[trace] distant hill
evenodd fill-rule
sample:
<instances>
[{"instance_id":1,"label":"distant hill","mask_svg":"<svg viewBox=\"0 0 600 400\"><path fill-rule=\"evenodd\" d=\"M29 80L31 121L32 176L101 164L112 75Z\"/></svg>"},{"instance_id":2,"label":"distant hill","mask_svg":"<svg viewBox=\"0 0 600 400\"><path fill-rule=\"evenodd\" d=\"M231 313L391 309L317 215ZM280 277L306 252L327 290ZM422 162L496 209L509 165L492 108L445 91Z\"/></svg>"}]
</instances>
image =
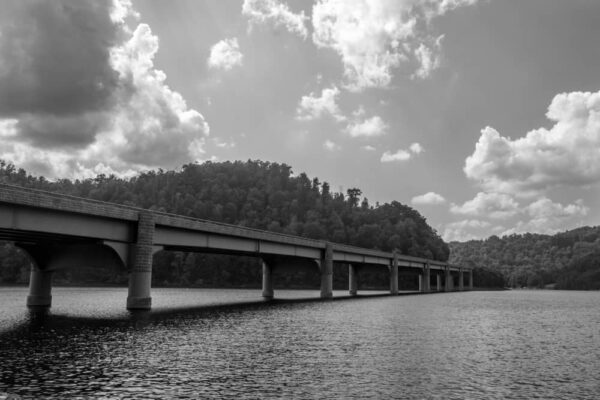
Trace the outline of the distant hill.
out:
<instances>
[{"instance_id":1,"label":"distant hill","mask_svg":"<svg viewBox=\"0 0 600 400\"><path fill-rule=\"evenodd\" d=\"M0 160L0 182L110 202L119 203L222 222L387 251L398 250L404 254L446 261L450 251L447 245L419 212L396 201L384 204L371 205L358 188L347 189L347 194L332 192L327 182L321 182L319 178L310 178L304 173L294 174L289 165L259 161L211 162L184 165L180 171L149 171L129 179L100 175L93 179L71 181L64 179L52 182L42 177L33 177L23 170ZM174 252L160 252L154 259L153 284L215 286L242 286L255 283L258 275L255 259ZM23 257L17 254L12 246L0 243L0 283L27 282L28 272L23 266ZM116 283L125 279L122 274L108 271L70 271L57 277L59 282L68 283L91 277L95 283ZM297 277L296 281L300 286L309 278Z\"/></svg>"},{"instance_id":2,"label":"distant hill","mask_svg":"<svg viewBox=\"0 0 600 400\"><path fill-rule=\"evenodd\" d=\"M583 227L553 235L529 234L516 234L502 237L492 236L485 240L475 240L464 242L449 242L451 251L450 262L465 265L484 267L502 276L508 287L553 287L557 289L600 289L600 227Z\"/></svg>"}]
</instances>

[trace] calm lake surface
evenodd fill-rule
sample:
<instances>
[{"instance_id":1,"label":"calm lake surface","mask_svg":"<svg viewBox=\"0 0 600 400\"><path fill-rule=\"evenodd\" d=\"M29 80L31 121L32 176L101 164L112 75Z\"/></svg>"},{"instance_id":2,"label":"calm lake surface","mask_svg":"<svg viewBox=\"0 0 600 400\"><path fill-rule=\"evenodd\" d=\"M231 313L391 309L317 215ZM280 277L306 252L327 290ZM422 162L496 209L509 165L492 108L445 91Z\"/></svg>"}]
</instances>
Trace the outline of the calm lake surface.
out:
<instances>
[{"instance_id":1,"label":"calm lake surface","mask_svg":"<svg viewBox=\"0 0 600 400\"><path fill-rule=\"evenodd\" d=\"M422 295L364 297L326 301L291 300L319 296L317 291L276 291L275 295L290 301L261 302L260 290L202 289L153 289L153 311L133 313L124 311L126 288L54 288L52 310L46 313L29 312L25 306L27 288L0 288L0 392L19 394L23 398L160 398L282 398L513 399L600 399L600 292L534 291L474 292Z\"/></svg>"}]
</instances>

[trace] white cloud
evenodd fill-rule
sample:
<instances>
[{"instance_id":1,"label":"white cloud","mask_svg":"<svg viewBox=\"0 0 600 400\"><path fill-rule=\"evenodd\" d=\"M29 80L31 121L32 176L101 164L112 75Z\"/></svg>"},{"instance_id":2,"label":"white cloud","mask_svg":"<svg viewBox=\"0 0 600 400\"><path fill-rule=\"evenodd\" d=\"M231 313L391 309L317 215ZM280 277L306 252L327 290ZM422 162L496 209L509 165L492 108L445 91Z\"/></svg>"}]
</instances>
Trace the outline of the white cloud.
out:
<instances>
[{"instance_id":1,"label":"white cloud","mask_svg":"<svg viewBox=\"0 0 600 400\"><path fill-rule=\"evenodd\" d=\"M345 129L348 134L352 137L374 137L383 135L387 133L388 125L383 121L381 117L376 115L361 121L357 120L349 124Z\"/></svg>"},{"instance_id":2,"label":"white cloud","mask_svg":"<svg viewBox=\"0 0 600 400\"><path fill-rule=\"evenodd\" d=\"M292 12L288 6L276 0L244 0L242 7L242 14L249 18L250 26L270 23L277 28L282 27L290 32L298 35L305 39L307 38L308 32L304 22L308 19L303 12L297 13Z\"/></svg>"},{"instance_id":3,"label":"white cloud","mask_svg":"<svg viewBox=\"0 0 600 400\"><path fill-rule=\"evenodd\" d=\"M411 154L405 150L400 149L394 153L393 153L389 151L384 152L380 160L382 162L386 162L405 161L409 160L411 158Z\"/></svg>"},{"instance_id":4,"label":"white cloud","mask_svg":"<svg viewBox=\"0 0 600 400\"><path fill-rule=\"evenodd\" d=\"M332 88L327 88L323 89L320 97L318 97L313 93L307 96L302 96L297 109L297 119L302 120L311 120L316 119L326 114L330 114L336 121L343 121L346 119L342 114L337 104L337 99L339 96L340 92L337 87L333 86Z\"/></svg>"},{"instance_id":5,"label":"white cloud","mask_svg":"<svg viewBox=\"0 0 600 400\"><path fill-rule=\"evenodd\" d=\"M417 205L437 205L444 204L447 200L442 196L434 192L429 192L422 195L416 196L411 199L411 203Z\"/></svg>"},{"instance_id":6,"label":"white cloud","mask_svg":"<svg viewBox=\"0 0 600 400\"><path fill-rule=\"evenodd\" d=\"M460 1L416 0L320 0L314 5L312 14L313 40L317 46L334 50L341 56L348 89L358 91L371 87L385 87L391 82L393 70L403 64L414 63L418 65L416 76L424 77L440 65L436 53L440 48L428 32L429 20L458 7L476 3L475 0Z\"/></svg>"},{"instance_id":7,"label":"white cloud","mask_svg":"<svg viewBox=\"0 0 600 400\"><path fill-rule=\"evenodd\" d=\"M204 144L209 128L202 115L188 106L180 94L170 89L165 83L166 75L154 67L153 59L158 49L158 39L146 24L139 24L133 30L122 22L126 16L136 17L129 2L119 2L119 7L105 7L96 2L82 0L65 6L59 2L30 4L14 3L0 18L20 18L28 28L23 30L11 30L11 25L1 25L0 59L6 60L0 75L0 92L13 93L10 98L3 96L0 102L0 118L4 118L3 126L4 136L0 144L0 157L34 173L51 177L83 178L106 172L127 177L141 170L158 167L171 168L204 158ZM10 43L24 45L20 53L29 55L25 60L9 56L14 49ZM52 80L53 85L12 85L22 79L44 83ZM7 138L7 121L15 121L14 132ZM44 23L39 23L38 18L44 18Z\"/></svg>"},{"instance_id":8,"label":"white cloud","mask_svg":"<svg viewBox=\"0 0 600 400\"><path fill-rule=\"evenodd\" d=\"M414 52L414 54L418 62L419 66L412 76L414 78L424 79L430 76L435 69L439 68L440 64L440 57L439 55L441 47L441 42L444 36L443 34L437 38L432 46L427 46L422 43L418 46Z\"/></svg>"},{"instance_id":9,"label":"white cloud","mask_svg":"<svg viewBox=\"0 0 600 400\"><path fill-rule=\"evenodd\" d=\"M323 144L323 148L329 151L337 151L341 150L341 146L330 140L326 140Z\"/></svg>"},{"instance_id":10,"label":"white cloud","mask_svg":"<svg viewBox=\"0 0 600 400\"><path fill-rule=\"evenodd\" d=\"M223 39L212 46L208 62L209 67L219 69L230 70L236 66L241 66L243 61L243 55L240 51L237 38L232 38L230 39Z\"/></svg>"},{"instance_id":11,"label":"white cloud","mask_svg":"<svg viewBox=\"0 0 600 400\"><path fill-rule=\"evenodd\" d=\"M361 148L367 151L374 151L377 149L373 146L369 145L364 145L366 146L362 146Z\"/></svg>"},{"instance_id":12,"label":"white cloud","mask_svg":"<svg viewBox=\"0 0 600 400\"><path fill-rule=\"evenodd\" d=\"M501 219L513 217L519 213L519 203L514 200L510 195L507 194L491 192L493 193L480 192L471 200L467 201L462 205L451 204L450 211L454 214L458 214L479 217L487 217L497 219Z\"/></svg>"},{"instance_id":13,"label":"white cloud","mask_svg":"<svg viewBox=\"0 0 600 400\"><path fill-rule=\"evenodd\" d=\"M546 116L555 123L550 129L540 128L529 132L523 137L514 140L502 136L493 128L487 127L481 131L481 135L472 155L466 159L464 170L466 176L480 183L484 189L504 192L522 196L530 196L541 193L550 188L564 186L583 186L600 182L600 92L572 92L556 95L550 104Z\"/></svg>"},{"instance_id":14,"label":"white cloud","mask_svg":"<svg viewBox=\"0 0 600 400\"><path fill-rule=\"evenodd\" d=\"M468 219L460 221L454 222L447 224L442 235L443 239L446 241L467 241L481 238L483 236L489 236L488 232L491 226L490 222L473 219Z\"/></svg>"},{"instance_id":15,"label":"white cloud","mask_svg":"<svg viewBox=\"0 0 600 400\"><path fill-rule=\"evenodd\" d=\"M514 227L501 233L504 235L515 233L533 232L545 234L552 234L574 228L584 223L583 218L589 213L589 208L584 205L582 200L577 200L572 204L564 205L554 202L547 198L543 197L527 206L523 212L525 218L517 222Z\"/></svg>"},{"instance_id":16,"label":"white cloud","mask_svg":"<svg viewBox=\"0 0 600 400\"><path fill-rule=\"evenodd\" d=\"M409 146L409 150L400 149L394 153L390 151L385 151L380 160L382 162L405 161L409 160L414 155L418 155L424 151L423 147L418 143L413 143Z\"/></svg>"},{"instance_id":17,"label":"white cloud","mask_svg":"<svg viewBox=\"0 0 600 400\"><path fill-rule=\"evenodd\" d=\"M412 143L409 148L411 152L415 154L419 154L423 152L424 150L424 148L418 143Z\"/></svg>"}]
</instances>

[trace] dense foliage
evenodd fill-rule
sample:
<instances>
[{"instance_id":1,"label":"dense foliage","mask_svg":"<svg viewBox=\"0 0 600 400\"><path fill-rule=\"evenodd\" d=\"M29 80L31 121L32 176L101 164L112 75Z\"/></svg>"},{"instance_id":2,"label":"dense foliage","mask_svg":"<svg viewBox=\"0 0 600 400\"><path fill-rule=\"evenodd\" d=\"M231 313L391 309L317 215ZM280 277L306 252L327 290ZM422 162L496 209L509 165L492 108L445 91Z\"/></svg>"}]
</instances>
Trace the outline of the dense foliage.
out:
<instances>
[{"instance_id":1,"label":"dense foliage","mask_svg":"<svg viewBox=\"0 0 600 400\"><path fill-rule=\"evenodd\" d=\"M554 235L528 234L505 236L501 238L493 236L485 240L475 240L462 243L450 242L451 262L469 266L483 266L502 275L508 287L554 287L558 289L600 289L600 227L584 227Z\"/></svg>"},{"instance_id":2,"label":"dense foliage","mask_svg":"<svg viewBox=\"0 0 600 400\"><path fill-rule=\"evenodd\" d=\"M449 255L449 248L417 211L396 201L390 203L371 205L358 188L351 188L344 194L331 191L328 183L315 178L311 180L305 173L295 175L288 165L258 161L187 164L179 171L149 171L128 179L100 175L93 179L71 181L63 179L51 182L42 177L34 177L10 164L0 161L0 182L111 202L131 205L199 218L246 226L261 229L388 251L397 250L404 254L446 261ZM173 252L161 252L155 257L153 279L155 284L195 285L212 286L231 285L242 286L257 283L260 270L255 259L249 258ZM0 282L22 282L27 280L27 272L22 265L25 259L7 243L0 246ZM56 278L66 283L92 276L98 282L114 283L123 281L123 276L113 272L69 271ZM313 277L291 276L290 280L301 286Z\"/></svg>"}]
</instances>

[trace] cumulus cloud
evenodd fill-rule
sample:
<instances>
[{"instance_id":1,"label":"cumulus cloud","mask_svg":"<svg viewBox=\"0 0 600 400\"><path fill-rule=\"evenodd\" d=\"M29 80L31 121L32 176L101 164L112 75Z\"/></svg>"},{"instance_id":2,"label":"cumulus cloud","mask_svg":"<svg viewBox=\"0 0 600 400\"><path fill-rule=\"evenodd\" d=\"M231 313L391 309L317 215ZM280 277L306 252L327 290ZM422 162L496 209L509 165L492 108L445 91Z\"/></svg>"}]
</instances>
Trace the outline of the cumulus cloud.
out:
<instances>
[{"instance_id":1,"label":"cumulus cloud","mask_svg":"<svg viewBox=\"0 0 600 400\"><path fill-rule=\"evenodd\" d=\"M545 115L554 123L549 129L541 128L530 131L523 137L516 139L501 136L499 132L490 127L484 128L472 154L465 161L464 172L468 177L480 183L484 189L504 192L524 196L529 196L541 193L550 188L564 186L582 186L600 182L600 105L600 92L574 92L560 94L554 97Z\"/></svg>"},{"instance_id":2,"label":"cumulus cloud","mask_svg":"<svg viewBox=\"0 0 600 400\"><path fill-rule=\"evenodd\" d=\"M313 7L312 17L313 33L312 39L317 46L334 50L341 56L348 89L358 91L371 87L385 87L391 82L393 70L404 64L417 64L416 77L427 77L439 64L437 53L439 49L439 40L432 38L428 31L429 20L461 6L474 4L477 0L407 0L403 1L393 0L319 0Z\"/></svg>"},{"instance_id":3,"label":"cumulus cloud","mask_svg":"<svg viewBox=\"0 0 600 400\"><path fill-rule=\"evenodd\" d=\"M210 55L208 61L209 67L218 69L222 69L227 71L230 70L236 66L242 66L243 55L240 51L237 38L232 38L230 39L224 39L218 42L211 47Z\"/></svg>"},{"instance_id":4,"label":"cumulus cloud","mask_svg":"<svg viewBox=\"0 0 600 400\"><path fill-rule=\"evenodd\" d=\"M366 146L362 146L362 149L368 151L374 151L377 149L373 146L369 145L364 145Z\"/></svg>"},{"instance_id":5,"label":"cumulus cloud","mask_svg":"<svg viewBox=\"0 0 600 400\"><path fill-rule=\"evenodd\" d=\"M418 143L412 143L409 148L411 152L412 152L415 154L419 154L423 152L424 150L424 148Z\"/></svg>"},{"instance_id":6,"label":"cumulus cloud","mask_svg":"<svg viewBox=\"0 0 600 400\"><path fill-rule=\"evenodd\" d=\"M380 159L380 161L384 163L389 162L402 161L406 161L410 159L411 155L408 151L400 149L399 150L393 153L389 151L384 152Z\"/></svg>"},{"instance_id":7,"label":"cumulus cloud","mask_svg":"<svg viewBox=\"0 0 600 400\"><path fill-rule=\"evenodd\" d=\"M249 19L250 27L257 25L268 23L272 24L275 28L283 28L306 39L308 34L305 22L307 18L303 12L297 13L292 12L287 4L282 3L277 0L244 0L242 7L242 14Z\"/></svg>"},{"instance_id":8,"label":"cumulus cloud","mask_svg":"<svg viewBox=\"0 0 600 400\"><path fill-rule=\"evenodd\" d=\"M513 197L507 194L499 193L493 193L480 192L471 200L467 201L461 205L451 204L450 211L455 214L458 214L477 217L487 217L497 219L511 218L519 213L519 203L513 199Z\"/></svg>"},{"instance_id":9,"label":"cumulus cloud","mask_svg":"<svg viewBox=\"0 0 600 400\"><path fill-rule=\"evenodd\" d=\"M323 148L329 151L336 151L341 150L341 146L330 140L326 140L323 144Z\"/></svg>"},{"instance_id":10,"label":"cumulus cloud","mask_svg":"<svg viewBox=\"0 0 600 400\"><path fill-rule=\"evenodd\" d=\"M411 199L411 203L415 205L438 205L443 204L447 201L444 197L437 193L433 192L429 192L422 195L416 196Z\"/></svg>"},{"instance_id":11,"label":"cumulus cloud","mask_svg":"<svg viewBox=\"0 0 600 400\"><path fill-rule=\"evenodd\" d=\"M485 235L489 236L489 233L491 225L489 222L475 219L468 219L450 223L446 225L442 236L445 241L465 241L477 239Z\"/></svg>"},{"instance_id":12,"label":"cumulus cloud","mask_svg":"<svg viewBox=\"0 0 600 400\"><path fill-rule=\"evenodd\" d=\"M345 131L352 137L374 137L384 135L386 134L389 127L383 120L380 116L375 115L375 116L362 120L356 120L352 122L346 127Z\"/></svg>"},{"instance_id":13,"label":"cumulus cloud","mask_svg":"<svg viewBox=\"0 0 600 400\"><path fill-rule=\"evenodd\" d=\"M585 206L582 200L578 200L571 204L564 205L553 201L546 197L542 197L526 205L520 205L511 195L498 193L485 193L479 192L474 199L468 201L461 205L452 204L450 209L452 213L471 217L471 219L448 224L444 239L449 240L464 240L459 238L472 238L489 236L493 234L507 235L517 233L536 232L534 233L550 234L576 227L584 223L584 217L589 213L589 208ZM511 219L511 228L507 229L502 226L494 226L484 219L506 220ZM464 221L473 221L486 222L485 226L478 223L468 223Z\"/></svg>"},{"instance_id":14,"label":"cumulus cloud","mask_svg":"<svg viewBox=\"0 0 600 400\"><path fill-rule=\"evenodd\" d=\"M102 173L129 175L143 169L157 167L173 168L187 162L201 159L204 153L203 144L209 129L202 115L197 111L188 107L182 96L167 87L165 74L154 67L153 60L158 48L158 39L144 23L132 28L125 24L125 18L137 16L128 1L52 1L7 1L0 16L0 109L0 137L0 157L32 172L52 177L86 177Z\"/></svg>"},{"instance_id":15,"label":"cumulus cloud","mask_svg":"<svg viewBox=\"0 0 600 400\"><path fill-rule=\"evenodd\" d=\"M514 227L503 232L504 235L515 233L535 232L545 234L552 234L579 226L584 222L583 219L588 214L589 210L580 198L572 204L564 205L553 201L545 197L537 200L526 207L523 212L525 218L517 222Z\"/></svg>"},{"instance_id":16,"label":"cumulus cloud","mask_svg":"<svg viewBox=\"0 0 600 400\"><path fill-rule=\"evenodd\" d=\"M400 149L395 152L387 151L382 154L380 161L382 162L386 162L405 161L409 160L413 155L417 155L424 151L423 147L418 143L414 143L410 145L409 150Z\"/></svg>"},{"instance_id":17,"label":"cumulus cloud","mask_svg":"<svg viewBox=\"0 0 600 400\"><path fill-rule=\"evenodd\" d=\"M313 120L328 114L332 116L337 121L343 121L346 119L342 114L337 103L340 92L337 87L333 86L333 87L323 89L320 97L313 93L307 96L302 96L297 109L297 119L302 120Z\"/></svg>"}]
</instances>

